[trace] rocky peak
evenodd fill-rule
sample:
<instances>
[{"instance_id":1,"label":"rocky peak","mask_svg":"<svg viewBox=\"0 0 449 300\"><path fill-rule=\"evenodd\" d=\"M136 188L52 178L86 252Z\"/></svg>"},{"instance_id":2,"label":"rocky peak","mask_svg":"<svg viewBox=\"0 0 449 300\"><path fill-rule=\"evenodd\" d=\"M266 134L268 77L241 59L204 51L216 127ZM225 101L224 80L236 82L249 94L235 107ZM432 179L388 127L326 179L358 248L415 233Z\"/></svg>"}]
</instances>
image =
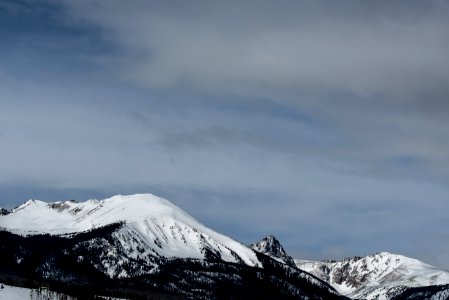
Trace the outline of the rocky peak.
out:
<instances>
[{"instance_id":1,"label":"rocky peak","mask_svg":"<svg viewBox=\"0 0 449 300\"><path fill-rule=\"evenodd\" d=\"M293 258L287 254L283 247L277 238L272 235L269 235L258 242L250 245L251 248L256 251L267 255L273 258L278 261L282 262L292 267L296 267Z\"/></svg>"}]
</instances>

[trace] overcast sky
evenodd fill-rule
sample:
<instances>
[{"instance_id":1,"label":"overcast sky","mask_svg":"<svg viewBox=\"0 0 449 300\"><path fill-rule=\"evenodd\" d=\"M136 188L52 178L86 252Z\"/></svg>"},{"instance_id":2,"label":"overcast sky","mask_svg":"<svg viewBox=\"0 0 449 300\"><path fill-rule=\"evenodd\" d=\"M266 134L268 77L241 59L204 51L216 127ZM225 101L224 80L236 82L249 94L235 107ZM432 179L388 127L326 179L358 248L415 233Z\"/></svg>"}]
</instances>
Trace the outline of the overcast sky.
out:
<instances>
[{"instance_id":1,"label":"overcast sky","mask_svg":"<svg viewBox=\"0 0 449 300\"><path fill-rule=\"evenodd\" d=\"M329 1L237 1L1 0L0 5L0 205L11 208L31 198L49 201L76 199L105 198L113 195L148 192L167 198L210 227L246 243L254 242L269 234L275 234L294 257L309 259L326 259L388 251L415 257L449 270L449 46L449 1L374 1L353 0Z\"/></svg>"}]
</instances>

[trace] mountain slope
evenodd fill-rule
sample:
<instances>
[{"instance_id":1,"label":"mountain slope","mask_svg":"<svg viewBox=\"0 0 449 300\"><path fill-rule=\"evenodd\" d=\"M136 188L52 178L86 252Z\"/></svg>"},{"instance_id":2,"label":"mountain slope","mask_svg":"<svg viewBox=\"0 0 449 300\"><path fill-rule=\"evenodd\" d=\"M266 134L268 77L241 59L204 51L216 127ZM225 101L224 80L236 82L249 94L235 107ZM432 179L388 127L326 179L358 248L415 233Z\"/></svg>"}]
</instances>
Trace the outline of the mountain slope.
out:
<instances>
[{"instance_id":1,"label":"mountain slope","mask_svg":"<svg viewBox=\"0 0 449 300\"><path fill-rule=\"evenodd\" d=\"M445 271L426 264L418 260L399 255L383 252L365 257L357 257L349 258L338 261L327 261L319 262L313 261L295 260L297 267L316 276L321 279L327 282L342 294L352 298L369 299L389 299L399 295L409 287L418 287L449 284L449 273Z\"/></svg>"},{"instance_id":2,"label":"mountain slope","mask_svg":"<svg viewBox=\"0 0 449 300\"><path fill-rule=\"evenodd\" d=\"M391 300L445 300L449 299L449 285L436 285L438 286L416 287L410 288L406 288L399 294L392 297L391 296Z\"/></svg>"},{"instance_id":3,"label":"mountain slope","mask_svg":"<svg viewBox=\"0 0 449 300\"><path fill-rule=\"evenodd\" d=\"M233 240L206 227L167 200L148 194L126 196L116 196L101 201L95 200L79 203L72 201L49 203L36 200L31 200L11 211L11 213L0 218L0 227L10 232L22 235L29 235L46 234L67 236L119 222L124 222L124 226L114 234L127 250L131 257L150 255L155 255L164 257L191 258L204 259L210 256L216 257L228 262L241 262L251 266L260 266L255 254L245 246ZM117 274L111 271L110 276L125 274Z\"/></svg>"}]
</instances>

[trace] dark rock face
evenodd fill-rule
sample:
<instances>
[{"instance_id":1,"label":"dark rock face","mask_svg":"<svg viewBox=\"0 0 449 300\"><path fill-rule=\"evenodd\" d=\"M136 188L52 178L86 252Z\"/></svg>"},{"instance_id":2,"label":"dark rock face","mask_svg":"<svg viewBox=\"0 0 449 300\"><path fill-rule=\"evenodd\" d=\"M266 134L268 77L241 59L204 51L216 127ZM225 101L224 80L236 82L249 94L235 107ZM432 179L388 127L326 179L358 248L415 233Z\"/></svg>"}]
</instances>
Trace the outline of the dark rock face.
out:
<instances>
[{"instance_id":1,"label":"dark rock face","mask_svg":"<svg viewBox=\"0 0 449 300\"><path fill-rule=\"evenodd\" d=\"M274 236L270 235L260 241L249 246L254 250L267 255L273 257L280 259L281 261L290 266L296 268L293 258L287 254L283 247L277 239Z\"/></svg>"},{"instance_id":2,"label":"dark rock face","mask_svg":"<svg viewBox=\"0 0 449 300\"><path fill-rule=\"evenodd\" d=\"M366 275L361 277L358 273L356 269L351 269L351 264L355 262L360 261L363 257L359 257L355 256L357 257L348 258L341 260L341 267L335 269L333 275L333 281L338 284L342 284L344 281L349 286L356 288L359 288L362 284L367 282ZM361 269L367 269L366 261Z\"/></svg>"},{"instance_id":3,"label":"dark rock face","mask_svg":"<svg viewBox=\"0 0 449 300\"><path fill-rule=\"evenodd\" d=\"M10 213L9 211L1 207L0 208L0 215L6 215Z\"/></svg>"}]
</instances>

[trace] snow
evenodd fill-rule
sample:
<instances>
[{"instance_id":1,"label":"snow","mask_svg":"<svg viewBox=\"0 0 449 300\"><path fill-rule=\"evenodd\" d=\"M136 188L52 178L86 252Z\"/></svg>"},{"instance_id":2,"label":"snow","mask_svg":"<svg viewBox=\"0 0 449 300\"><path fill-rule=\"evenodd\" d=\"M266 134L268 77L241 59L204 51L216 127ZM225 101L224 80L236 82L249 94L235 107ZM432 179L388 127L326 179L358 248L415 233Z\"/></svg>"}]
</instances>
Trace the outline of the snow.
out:
<instances>
[{"instance_id":1,"label":"snow","mask_svg":"<svg viewBox=\"0 0 449 300\"><path fill-rule=\"evenodd\" d=\"M41 288L35 289L18 287L7 285L0 283L3 287L3 289L0 288L0 299L3 300L58 300L62 299L71 300L75 300L79 298L69 296L64 294L51 291L45 288ZM95 298L107 300L120 300L125 298L119 298L103 296L96 296Z\"/></svg>"},{"instance_id":2,"label":"snow","mask_svg":"<svg viewBox=\"0 0 449 300\"><path fill-rule=\"evenodd\" d=\"M71 300L75 300L78 298L73 297L63 294L51 291L45 288L33 289L27 288L18 287L2 284L0 283L3 287L3 289L0 288L0 299L11 300L57 300L62 299Z\"/></svg>"},{"instance_id":3,"label":"snow","mask_svg":"<svg viewBox=\"0 0 449 300\"><path fill-rule=\"evenodd\" d=\"M437 268L415 259L399 255L386 252L379 253L360 258L356 258L344 259L340 261L327 261L319 262L315 261L295 260L297 267L318 277L326 281L340 293L352 298L373 299L389 299L388 294L393 294L399 291L399 287L417 287L435 285L449 284L449 272Z\"/></svg>"},{"instance_id":4,"label":"snow","mask_svg":"<svg viewBox=\"0 0 449 300\"><path fill-rule=\"evenodd\" d=\"M17 300L21 300L32 299L31 296L31 289L22 288L5 285L3 285L3 289L0 289L0 299Z\"/></svg>"},{"instance_id":5,"label":"snow","mask_svg":"<svg viewBox=\"0 0 449 300\"><path fill-rule=\"evenodd\" d=\"M441 291L433 295L430 300L445 300L449 299L449 289L447 289L442 291Z\"/></svg>"},{"instance_id":6,"label":"snow","mask_svg":"<svg viewBox=\"0 0 449 300\"><path fill-rule=\"evenodd\" d=\"M27 235L46 234L67 236L119 222L125 222L124 226L114 235L121 240L124 247L128 248L131 255L138 255L137 246L143 246L147 254L157 254L168 258L175 257L204 259L206 250L218 253L224 261L233 262L242 262L248 265L262 267L253 251L244 245L228 237L218 233L206 227L182 210L167 200L150 194L126 195L128 196L119 195L103 200L90 200L80 203L72 201L49 203L37 200L30 200L13 210L10 214L0 217L0 227L14 233L26 236Z\"/></svg>"}]
</instances>

